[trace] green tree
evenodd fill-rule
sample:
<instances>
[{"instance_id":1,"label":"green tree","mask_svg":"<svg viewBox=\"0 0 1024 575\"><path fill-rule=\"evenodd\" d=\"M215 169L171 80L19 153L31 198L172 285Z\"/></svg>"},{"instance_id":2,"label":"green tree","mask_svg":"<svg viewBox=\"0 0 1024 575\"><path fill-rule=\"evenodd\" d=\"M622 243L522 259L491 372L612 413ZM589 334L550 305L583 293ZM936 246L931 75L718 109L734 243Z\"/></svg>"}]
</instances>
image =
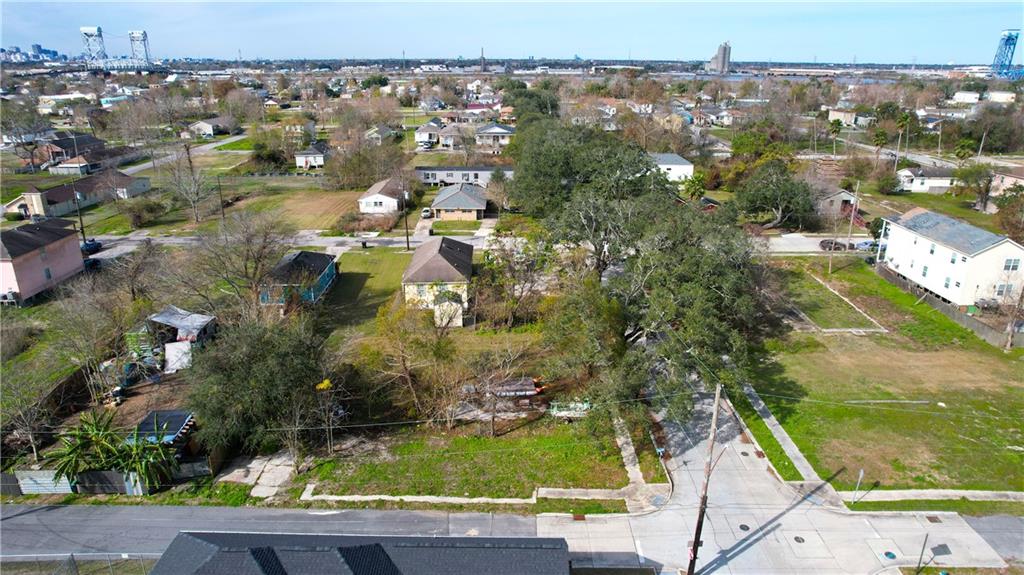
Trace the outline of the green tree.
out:
<instances>
[{"instance_id":1,"label":"green tree","mask_svg":"<svg viewBox=\"0 0 1024 575\"><path fill-rule=\"evenodd\" d=\"M841 134L843 127L842 122L837 119L830 121L828 128L828 131L833 138L833 157L837 156L836 155L836 148L838 136Z\"/></svg>"},{"instance_id":2,"label":"green tree","mask_svg":"<svg viewBox=\"0 0 1024 575\"><path fill-rule=\"evenodd\" d=\"M767 229L783 226L792 227L801 227L811 222L814 215L814 206L810 187L806 182L798 181L793 178L784 162L780 160L772 160L759 167L737 191L736 198L739 209L749 216L755 217L766 213L771 215L771 219L763 227Z\"/></svg>"},{"instance_id":3,"label":"green tree","mask_svg":"<svg viewBox=\"0 0 1024 575\"><path fill-rule=\"evenodd\" d=\"M876 189L881 193L886 195L898 193L900 184L899 179L894 175L890 173L886 173L879 176L876 181Z\"/></svg>"},{"instance_id":4,"label":"green tree","mask_svg":"<svg viewBox=\"0 0 1024 575\"><path fill-rule=\"evenodd\" d=\"M883 218L875 218L869 223L868 230L874 240L880 240L882 232L884 226L884 222Z\"/></svg>"},{"instance_id":5,"label":"green tree","mask_svg":"<svg viewBox=\"0 0 1024 575\"><path fill-rule=\"evenodd\" d=\"M969 159L974 155L977 148L977 144L974 140L963 138L958 140L954 149L954 154L957 158L962 167L966 162Z\"/></svg>"},{"instance_id":6,"label":"green tree","mask_svg":"<svg viewBox=\"0 0 1024 575\"><path fill-rule=\"evenodd\" d=\"M896 150L897 158L898 158L902 141L905 133L907 137L908 149L909 152L909 130L911 123L911 117L909 113L903 111L896 119L896 124L898 131L898 138ZM894 171L896 170L896 166L894 164Z\"/></svg>"},{"instance_id":7,"label":"green tree","mask_svg":"<svg viewBox=\"0 0 1024 575\"><path fill-rule=\"evenodd\" d=\"M876 165L879 161L880 153L882 148L888 143L888 134L883 128L876 128L872 137L872 142L876 149Z\"/></svg>"},{"instance_id":8,"label":"green tree","mask_svg":"<svg viewBox=\"0 0 1024 575\"><path fill-rule=\"evenodd\" d=\"M1010 238L1019 243L1024 243L1024 185L1015 184L1005 190L995 200L996 204L999 209L996 219L1000 227Z\"/></svg>"},{"instance_id":9,"label":"green tree","mask_svg":"<svg viewBox=\"0 0 1024 575\"><path fill-rule=\"evenodd\" d=\"M22 151L21 157L29 164L31 171L35 172L36 163L35 152L38 146L37 136L46 130L50 128L50 122L38 113L35 106L27 102L10 101L4 103L3 112L0 116L0 126L5 136L13 140L15 148Z\"/></svg>"},{"instance_id":10,"label":"green tree","mask_svg":"<svg viewBox=\"0 0 1024 575\"><path fill-rule=\"evenodd\" d=\"M697 200L704 196L706 189L706 175L701 171L695 171L694 175L684 180L680 185L682 197L691 200Z\"/></svg>"},{"instance_id":11,"label":"green tree","mask_svg":"<svg viewBox=\"0 0 1024 575\"><path fill-rule=\"evenodd\" d=\"M553 370L552 376L582 376L588 380L592 378L600 371L614 366L626 350L624 317L620 303L609 295L596 276L590 276L561 295L546 314L543 324L544 342L552 352L549 368Z\"/></svg>"},{"instance_id":12,"label":"green tree","mask_svg":"<svg viewBox=\"0 0 1024 575\"><path fill-rule=\"evenodd\" d=\"M986 211L989 201L994 175L992 168L986 164L972 164L954 170L953 174L958 183L953 190L955 195L961 190L973 194L976 200L976 208L982 211Z\"/></svg>"},{"instance_id":13,"label":"green tree","mask_svg":"<svg viewBox=\"0 0 1024 575\"><path fill-rule=\"evenodd\" d=\"M248 320L225 328L216 340L195 353L192 366L186 373L192 388L187 402L201 424L196 436L208 448L227 448L238 445L245 451L254 452L269 445L285 443L294 454L301 448L304 425L315 412L318 403L316 386L329 376L322 339L299 317L277 324Z\"/></svg>"}]
</instances>

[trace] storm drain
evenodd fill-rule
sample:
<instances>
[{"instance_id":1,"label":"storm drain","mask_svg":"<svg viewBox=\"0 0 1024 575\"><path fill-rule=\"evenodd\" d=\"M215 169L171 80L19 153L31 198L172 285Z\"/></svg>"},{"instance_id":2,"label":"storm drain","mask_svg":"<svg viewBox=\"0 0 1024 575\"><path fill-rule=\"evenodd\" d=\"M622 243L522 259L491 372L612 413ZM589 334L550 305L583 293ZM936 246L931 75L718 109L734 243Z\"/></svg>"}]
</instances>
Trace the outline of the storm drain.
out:
<instances>
[{"instance_id":1,"label":"storm drain","mask_svg":"<svg viewBox=\"0 0 1024 575\"><path fill-rule=\"evenodd\" d=\"M926 519L931 523L942 523L942 520L937 516L926 516Z\"/></svg>"}]
</instances>

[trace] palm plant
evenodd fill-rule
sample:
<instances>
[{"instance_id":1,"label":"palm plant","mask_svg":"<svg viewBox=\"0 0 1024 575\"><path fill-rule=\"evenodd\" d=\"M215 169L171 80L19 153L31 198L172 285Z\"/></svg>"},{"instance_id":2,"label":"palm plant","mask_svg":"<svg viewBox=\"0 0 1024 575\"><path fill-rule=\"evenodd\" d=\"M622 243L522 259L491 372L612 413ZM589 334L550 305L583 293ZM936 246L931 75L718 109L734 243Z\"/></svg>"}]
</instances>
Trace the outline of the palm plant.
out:
<instances>
[{"instance_id":1,"label":"palm plant","mask_svg":"<svg viewBox=\"0 0 1024 575\"><path fill-rule=\"evenodd\" d=\"M976 143L973 140L964 138L959 140L956 145L954 150L954 154L958 159L962 166L974 153Z\"/></svg>"},{"instance_id":2,"label":"palm plant","mask_svg":"<svg viewBox=\"0 0 1024 575\"><path fill-rule=\"evenodd\" d=\"M57 476L66 478L70 481L74 481L77 475L85 471L109 468L118 458L118 445L122 439L113 431L113 412L90 412L82 416L78 425L60 437L61 445L47 458L54 463Z\"/></svg>"},{"instance_id":3,"label":"palm plant","mask_svg":"<svg viewBox=\"0 0 1024 575\"><path fill-rule=\"evenodd\" d=\"M888 135L884 129L878 128L875 131L872 137L872 142L876 149L876 164L878 163L881 149L883 148L888 141Z\"/></svg>"},{"instance_id":4,"label":"palm plant","mask_svg":"<svg viewBox=\"0 0 1024 575\"><path fill-rule=\"evenodd\" d=\"M899 135L896 150L896 161L894 165L894 171L898 166L898 161L900 148L903 138L904 133L907 133L907 151L909 154L909 129L911 122L911 117L909 113L903 112L896 120L896 125L899 131Z\"/></svg>"},{"instance_id":5,"label":"palm plant","mask_svg":"<svg viewBox=\"0 0 1024 575\"><path fill-rule=\"evenodd\" d=\"M168 478L178 466L173 450L166 444L159 441L151 441L136 430L122 445L115 468L125 474L135 474L138 480L150 488L158 487L164 478Z\"/></svg>"},{"instance_id":6,"label":"palm plant","mask_svg":"<svg viewBox=\"0 0 1024 575\"><path fill-rule=\"evenodd\" d=\"M828 129L829 134L833 137L833 157L837 156L836 155L836 145L838 136L841 132L843 127L841 120L835 119L830 122Z\"/></svg>"}]
</instances>

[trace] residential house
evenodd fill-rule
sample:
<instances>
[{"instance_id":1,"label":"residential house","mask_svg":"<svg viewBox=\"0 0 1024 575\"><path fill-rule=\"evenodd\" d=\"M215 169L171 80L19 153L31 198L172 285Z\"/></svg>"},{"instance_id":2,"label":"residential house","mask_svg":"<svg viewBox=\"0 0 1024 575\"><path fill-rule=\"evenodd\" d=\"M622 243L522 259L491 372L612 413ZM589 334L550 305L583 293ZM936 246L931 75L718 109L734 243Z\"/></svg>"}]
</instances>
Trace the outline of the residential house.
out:
<instances>
[{"instance_id":1,"label":"residential house","mask_svg":"<svg viewBox=\"0 0 1024 575\"><path fill-rule=\"evenodd\" d=\"M53 287L84 270L84 266L76 229L61 227L60 222L47 221L40 224L26 224L13 229L0 231L0 298L23 303L38 294Z\"/></svg>"},{"instance_id":2,"label":"residential house","mask_svg":"<svg viewBox=\"0 0 1024 575\"><path fill-rule=\"evenodd\" d=\"M440 140L440 133L443 128L443 123L439 118L434 117L415 129L414 137L416 144L424 144L437 145Z\"/></svg>"},{"instance_id":3,"label":"residential house","mask_svg":"<svg viewBox=\"0 0 1024 575\"><path fill-rule=\"evenodd\" d=\"M664 173L669 180L675 182L679 182L693 176L694 170L693 164L679 155L672 153L648 153L655 163L660 171Z\"/></svg>"},{"instance_id":4,"label":"residential house","mask_svg":"<svg viewBox=\"0 0 1024 575\"><path fill-rule=\"evenodd\" d=\"M238 128L238 123L233 117L227 116L220 116L218 117L201 120L193 123L189 125L189 132L196 136L209 138L217 135L234 133Z\"/></svg>"},{"instance_id":5,"label":"residential house","mask_svg":"<svg viewBox=\"0 0 1024 575\"><path fill-rule=\"evenodd\" d=\"M445 186L457 183L471 183L483 187L487 187L495 170L501 169L507 179L511 179L514 173L511 168L496 166L420 166L415 168L414 172L419 180L425 184Z\"/></svg>"},{"instance_id":6,"label":"residential house","mask_svg":"<svg viewBox=\"0 0 1024 575\"><path fill-rule=\"evenodd\" d=\"M375 183L358 198L359 213L370 214L381 214L398 212L404 199L404 191L400 178L388 178Z\"/></svg>"},{"instance_id":7,"label":"residential house","mask_svg":"<svg viewBox=\"0 0 1024 575\"><path fill-rule=\"evenodd\" d=\"M385 142L393 140L398 134L395 130L383 124L381 125L374 126L364 132L364 140L371 144L379 146Z\"/></svg>"},{"instance_id":8,"label":"residential house","mask_svg":"<svg viewBox=\"0 0 1024 575\"><path fill-rule=\"evenodd\" d=\"M404 298L408 305L415 307L434 310L436 324L450 326L461 326L463 313L469 306L469 286L472 275L473 246L447 237L429 240L420 245L416 250L402 277L402 286Z\"/></svg>"},{"instance_id":9,"label":"residential house","mask_svg":"<svg viewBox=\"0 0 1024 575\"><path fill-rule=\"evenodd\" d=\"M68 94L46 95L38 96L37 112L42 115L49 115L58 112L61 107L80 102L85 103L91 103L95 104L98 96L94 93L84 93L77 91Z\"/></svg>"},{"instance_id":10,"label":"residential house","mask_svg":"<svg viewBox=\"0 0 1024 575\"><path fill-rule=\"evenodd\" d=\"M956 181L951 168L935 167L919 167L915 168L905 168L897 171L897 175L900 181L900 189L908 192L942 194L955 185Z\"/></svg>"},{"instance_id":11,"label":"residential house","mask_svg":"<svg viewBox=\"0 0 1024 575\"><path fill-rule=\"evenodd\" d=\"M492 117L497 116L500 109L500 104L487 104L478 102L467 104L463 113L468 116L477 119Z\"/></svg>"},{"instance_id":12,"label":"residential house","mask_svg":"<svg viewBox=\"0 0 1024 575\"><path fill-rule=\"evenodd\" d=\"M723 112L720 107L711 105L703 105L692 110L694 121L694 125L701 127L708 127L722 124L719 117Z\"/></svg>"},{"instance_id":13,"label":"residential house","mask_svg":"<svg viewBox=\"0 0 1024 575\"><path fill-rule=\"evenodd\" d=\"M475 140L477 145L491 148L497 150L508 145L515 133L515 128L495 123L489 123L477 128L475 134Z\"/></svg>"},{"instance_id":14,"label":"residential house","mask_svg":"<svg viewBox=\"0 0 1024 575\"><path fill-rule=\"evenodd\" d=\"M181 531L174 539L151 571L151 575L263 575L269 573L288 575L331 573L357 575L442 575L472 573L487 573L491 575L570 575L569 549L563 538L433 537L263 533L201 532Z\"/></svg>"},{"instance_id":15,"label":"residential house","mask_svg":"<svg viewBox=\"0 0 1024 575\"><path fill-rule=\"evenodd\" d=\"M104 140L85 133L63 130L58 130L47 136L36 140L38 145L33 154L36 158L53 163L64 161L78 156L84 153L105 149L106 144Z\"/></svg>"},{"instance_id":16,"label":"residential house","mask_svg":"<svg viewBox=\"0 0 1024 575\"><path fill-rule=\"evenodd\" d=\"M264 110L273 112L279 110L283 107L287 107L287 104L283 104L279 99L273 98L266 98L263 103Z\"/></svg>"},{"instance_id":17,"label":"residential house","mask_svg":"<svg viewBox=\"0 0 1024 575\"><path fill-rule=\"evenodd\" d=\"M985 96L988 101L996 103L1014 103L1016 100L1016 93L1009 91L988 91Z\"/></svg>"},{"instance_id":18,"label":"residential house","mask_svg":"<svg viewBox=\"0 0 1024 575\"><path fill-rule=\"evenodd\" d=\"M317 132L316 128L316 124L314 120L303 117L296 117L283 122L283 133L294 138L298 141L310 141L315 140Z\"/></svg>"},{"instance_id":19,"label":"residential house","mask_svg":"<svg viewBox=\"0 0 1024 575\"><path fill-rule=\"evenodd\" d=\"M260 286L259 300L262 305L292 305L302 303L317 303L331 286L337 274L334 255L304 250L287 254L270 272L268 281Z\"/></svg>"},{"instance_id":20,"label":"residential house","mask_svg":"<svg viewBox=\"0 0 1024 575\"><path fill-rule=\"evenodd\" d=\"M126 199L140 195L151 189L149 177L131 177L111 168L109 168L73 182L42 190L29 185L24 193L3 206L4 212L20 212L27 217L33 215L57 217L74 212L78 209L99 203L109 198Z\"/></svg>"},{"instance_id":21,"label":"residential house","mask_svg":"<svg viewBox=\"0 0 1024 575\"><path fill-rule=\"evenodd\" d=\"M141 159L145 155L141 149L123 146L93 149L55 165L50 166L48 170L51 174L68 175L83 175L93 173L108 168L115 168L120 165Z\"/></svg>"},{"instance_id":22,"label":"residential house","mask_svg":"<svg viewBox=\"0 0 1024 575\"><path fill-rule=\"evenodd\" d=\"M487 202L484 188L473 184L463 183L458 183L440 189L430 207L433 217L442 220L482 220Z\"/></svg>"},{"instance_id":23,"label":"residential house","mask_svg":"<svg viewBox=\"0 0 1024 575\"><path fill-rule=\"evenodd\" d=\"M989 201L985 207L985 211L989 213L994 213L998 212L998 207L994 199L1000 197L1010 188L1015 185L1019 185L1024 186L1024 168L1009 168L1001 166L994 168L992 184L990 191Z\"/></svg>"},{"instance_id":24,"label":"residential house","mask_svg":"<svg viewBox=\"0 0 1024 575\"><path fill-rule=\"evenodd\" d=\"M298 169L309 169L322 168L330 154L331 149L327 142L323 141L314 141L307 149L295 153L295 164Z\"/></svg>"},{"instance_id":25,"label":"residential house","mask_svg":"<svg viewBox=\"0 0 1024 575\"><path fill-rule=\"evenodd\" d=\"M856 199L855 195L844 189L836 187L829 187L816 193L814 199L816 213L823 218L830 219L835 219L843 217L850 218L850 211L856 203Z\"/></svg>"},{"instance_id":26,"label":"residential house","mask_svg":"<svg viewBox=\"0 0 1024 575\"><path fill-rule=\"evenodd\" d=\"M994 298L1004 305L1014 302L1024 284L1024 247L1010 239L944 215L921 208L915 208L899 216L885 216L882 235L885 242L884 263L890 269L913 283L958 306L971 306L984 299Z\"/></svg>"},{"instance_id":27,"label":"residential house","mask_svg":"<svg viewBox=\"0 0 1024 575\"><path fill-rule=\"evenodd\" d=\"M838 119L844 126L849 127L855 126L857 123L857 113L851 110L829 109L827 118L830 123Z\"/></svg>"},{"instance_id":28,"label":"residential house","mask_svg":"<svg viewBox=\"0 0 1024 575\"><path fill-rule=\"evenodd\" d=\"M978 92L968 91L958 91L954 93L953 97L950 101L955 104L977 104L980 99L980 95Z\"/></svg>"},{"instance_id":29,"label":"residential house","mask_svg":"<svg viewBox=\"0 0 1024 575\"><path fill-rule=\"evenodd\" d=\"M438 132L440 147L449 150L454 150L462 147L465 136L463 128L457 123L452 123L447 125Z\"/></svg>"},{"instance_id":30,"label":"residential house","mask_svg":"<svg viewBox=\"0 0 1024 575\"><path fill-rule=\"evenodd\" d=\"M434 112L442 109L446 106L439 98L429 95L422 98L419 104L420 109L425 113Z\"/></svg>"}]
</instances>

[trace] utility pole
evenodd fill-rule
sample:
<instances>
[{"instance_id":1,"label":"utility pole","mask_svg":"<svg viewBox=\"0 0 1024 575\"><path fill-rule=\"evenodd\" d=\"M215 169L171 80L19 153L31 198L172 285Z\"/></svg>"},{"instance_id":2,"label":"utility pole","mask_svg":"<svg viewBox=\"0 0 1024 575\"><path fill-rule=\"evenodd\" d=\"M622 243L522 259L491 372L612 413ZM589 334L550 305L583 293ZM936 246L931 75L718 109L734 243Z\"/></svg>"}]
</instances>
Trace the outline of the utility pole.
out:
<instances>
[{"instance_id":1,"label":"utility pole","mask_svg":"<svg viewBox=\"0 0 1024 575\"><path fill-rule=\"evenodd\" d=\"M852 236L852 227L859 208L859 180L857 180L855 188L854 201L851 210L847 239L847 248L851 242Z\"/></svg>"},{"instance_id":2,"label":"utility pole","mask_svg":"<svg viewBox=\"0 0 1024 575\"><path fill-rule=\"evenodd\" d=\"M980 160L982 153L983 148L987 134L988 130L987 128L983 133L983 136L981 140L976 158L978 160Z\"/></svg>"},{"instance_id":3,"label":"utility pole","mask_svg":"<svg viewBox=\"0 0 1024 575\"><path fill-rule=\"evenodd\" d=\"M404 222L406 245L407 251L411 251L409 231L408 222L408 211L409 193L405 186L403 181L403 211L405 212L404 217Z\"/></svg>"},{"instance_id":4,"label":"utility pole","mask_svg":"<svg viewBox=\"0 0 1024 575\"><path fill-rule=\"evenodd\" d=\"M700 504L687 572L687 575L694 575L701 541L702 529L707 507L707 495L713 463L713 453L717 432L717 422L720 403L722 386L720 382L716 384L715 398L709 440L707 459L705 465L705 471L701 494Z\"/></svg>"},{"instance_id":5,"label":"utility pole","mask_svg":"<svg viewBox=\"0 0 1024 575\"><path fill-rule=\"evenodd\" d=\"M223 197L222 192L220 175L218 173L217 178L217 186L219 201L221 217L222 221L226 220L225 219L225 210Z\"/></svg>"}]
</instances>

